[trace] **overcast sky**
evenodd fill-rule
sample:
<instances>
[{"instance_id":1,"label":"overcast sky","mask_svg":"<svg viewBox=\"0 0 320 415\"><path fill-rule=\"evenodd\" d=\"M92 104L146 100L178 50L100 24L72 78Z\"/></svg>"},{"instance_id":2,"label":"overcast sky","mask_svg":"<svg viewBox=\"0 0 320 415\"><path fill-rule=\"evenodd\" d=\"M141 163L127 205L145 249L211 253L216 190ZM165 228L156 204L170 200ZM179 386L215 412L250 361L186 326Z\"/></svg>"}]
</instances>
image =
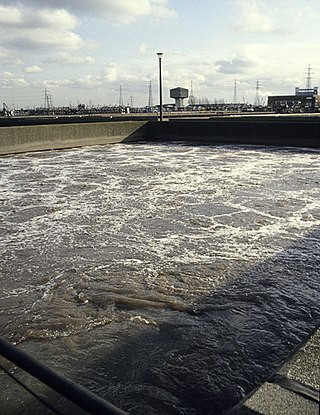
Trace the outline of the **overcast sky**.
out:
<instances>
[{"instance_id":1,"label":"overcast sky","mask_svg":"<svg viewBox=\"0 0 320 415\"><path fill-rule=\"evenodd\" d=\"M132 97L134 105L144 106L148 104L149 83L151 79L154 105L158 102L158 60L156 52L163 52L163 66L164 102L174 102L169 97L169 89L179 86L190 89L192 80L195 97L206 97L211 101L218 99L233 100L235 78L237 82L237 101L254 102L257 79L260 84L261 97L274 94L292 94L296 86L305 87L308 64L312 69L312 86L320 86L320 0L18 0L0 0L0 99L9 106L22 107L44 106L44 89L50 93L54 106L84 103L88 105L111 105L119 103L119 90L121 84L124 104L129 103Z\"/></svg>"}]
</instances>

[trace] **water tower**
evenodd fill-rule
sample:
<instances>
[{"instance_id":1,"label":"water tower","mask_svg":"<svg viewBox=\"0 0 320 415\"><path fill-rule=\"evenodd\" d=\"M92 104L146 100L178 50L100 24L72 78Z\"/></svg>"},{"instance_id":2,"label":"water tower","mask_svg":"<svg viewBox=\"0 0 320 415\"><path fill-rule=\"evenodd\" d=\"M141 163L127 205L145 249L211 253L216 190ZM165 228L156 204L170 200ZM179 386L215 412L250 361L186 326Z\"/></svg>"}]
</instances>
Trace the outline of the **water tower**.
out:
<instances>
[{"instance_id":1,"label":"water tower","mask_svg":"<svg viewBox=\"0 0 320 415\"><path fill-rule=\"evenodd\" d=\"M183 99L187 98L188 96L188 89L177 87L178 88L171 89L170 92L170 97L175 99L175 105L176 109L183 107Z\"/></svg>"}]
</instances>

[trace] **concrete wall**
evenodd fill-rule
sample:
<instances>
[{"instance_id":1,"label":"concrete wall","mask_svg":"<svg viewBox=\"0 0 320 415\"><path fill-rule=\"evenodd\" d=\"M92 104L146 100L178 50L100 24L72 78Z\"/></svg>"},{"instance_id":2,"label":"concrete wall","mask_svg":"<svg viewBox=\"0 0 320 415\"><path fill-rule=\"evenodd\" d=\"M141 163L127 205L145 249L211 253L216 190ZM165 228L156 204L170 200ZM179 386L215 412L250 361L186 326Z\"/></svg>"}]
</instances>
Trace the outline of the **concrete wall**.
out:
<instances>
[{"instance_id":1,"label":"concrete wall","mask_svg":"<svg viewBox=\"0 0 320 415\"><path fill-rule=\"evenodd\" d=\"M211 120L172 120L161 123L150 121L146 127L148 136L148 140L165 141L186 141L199 143L216 144L239 144L285 146L292 146L320 148L320 119L311 118L309 119L298 118L285 119L273 117L260 117L256 119L243 118L234 118Z\"/></svg>"},{"instance_id":2,"label":"concrete wall","mask_svg":"<svg viewBox=\"0 0 320 415\"><path fill-rule=\"evenodd\" d=\"M117 143L127 139L133 139L142 136L144 127L147 121L124 121L122 122L84 123L49 125L36 125L3 127L0 128L0 154L6 154L30 151L68 148L88 145Z\"/></svg>"},{"instance_id":3,"label":"concrete wall","mask_svg":"<svg viewBox=\"0 0 320 415\"><path fill-rule=\"evenodd\" d=\"M241 144L308 147L320 148L320 117L289 117L285 118L269 117L242 117L226 118L203 120L205 119L171 120L162 122L152 121L116 121L46 125L35 125L0 127L0 154L7 154L20 152L77 147L88 145L117 143L123 141L136 141L140 139L148 141L187 141L196 143L219 144Z\"/></svg>"}]
</instances>

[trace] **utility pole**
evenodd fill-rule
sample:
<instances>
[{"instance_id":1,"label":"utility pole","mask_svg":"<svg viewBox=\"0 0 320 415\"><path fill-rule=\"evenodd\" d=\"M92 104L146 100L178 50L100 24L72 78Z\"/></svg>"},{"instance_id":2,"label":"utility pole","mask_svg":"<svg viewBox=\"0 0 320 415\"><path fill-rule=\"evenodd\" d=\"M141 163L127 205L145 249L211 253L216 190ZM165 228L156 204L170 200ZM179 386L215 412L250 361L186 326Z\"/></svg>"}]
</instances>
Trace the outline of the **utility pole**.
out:
<instances>
[{"instance_id":1,"label":"utility pole","mask_svg":"<svg viewBox=\"0 0 320 415\"><path fill-rule=\"evenodd\" d=\"M163 54L162 52L158 52L157 55L158 55L159 67L159 96L160 118L161 123L163 120L163 113L162 94L162 58Z\"/></svg>"}]
</instances>

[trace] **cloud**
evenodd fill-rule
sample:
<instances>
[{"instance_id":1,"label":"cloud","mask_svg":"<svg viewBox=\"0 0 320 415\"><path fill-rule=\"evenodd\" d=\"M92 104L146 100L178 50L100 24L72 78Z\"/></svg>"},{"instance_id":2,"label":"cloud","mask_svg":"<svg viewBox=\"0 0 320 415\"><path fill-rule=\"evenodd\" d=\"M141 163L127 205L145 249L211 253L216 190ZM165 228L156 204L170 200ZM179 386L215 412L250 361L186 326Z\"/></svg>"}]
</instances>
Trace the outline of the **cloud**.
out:
<instances>
[{"instance_id":1,"label":"cloud","mask_svg":"<svg viewBox=\"0 0 320 415\"><path fill-rule=\"evenodd\" d=\"M89 0L70 0L67 2L64 0L26 0L22 1L10 0L2 2L11 5L15 4L17 5L22 4L31 5L37 8L45 8L56 9L60 8L68 11L76 15L85 14L89 14L104 18L108 17L112 18L116 18L120 21L126 23L131 23L137 20L138 18L151 16L160 19L166 19L176 17L177 13L172 9L168 7L168 0Z\"/></svg>"},{"instance_id":2,"label":"cloud","mask_svg":"<svg viewBox=\"0 0 320 415\"><path fill-rule=\"evenodd\" d=\"M234 0L234 4L240 9L240 13L234 26L236 30L241 33L266 34L275 34L284 32L280 30L275 28L272 21L271 17L264 11L260 10L260 2L257 0Z\"/></svg>"},{"instance_id":3,"label":"cloud","mask_svg":"<svg viewBox=\"0 0 320 415\"><path fill-rule=\"evenodd\" d=\"M25 79L24 77L20 76L18 76L8 71L5 71L0 73L0 87L3 88L8 88L19 87L28 86L29 84Z\"/></svg>"},{"instance_id":4,"label":"cloud","mask_svg":"<svg viewBox=\"0 0 320 415\"><path fill-rule=\"evenodd\" d=\"M39 66L35 65L32 66L26 67L25 66L24 71L27 73L37 73L42 72L42 70Z\"/></svg>"},{"instance_id":5,"label":"cloud","mask_svg":"<svg viewBox=\"0 0 320 415\"><path fill-rule=\"evenodd\" d=\"M143 55L146 53L148 47L147 44L143 43L139 46L139 53Z\"/></svg>"},{"instance_id":6,"label":"cloud","mask_svg":"<svg viewBox=\"0 0 320 415\"><path fill-rule=\"evenodd\" d=\"M127 84L138 82L138 83L142 80L144 76L144 72L142 67L138 65L134 68L126 66L128 65L118 63L110 62L106 67L104 71L104 75L101 76L101 82L107 82L115 84L120 83L129 83Z\"/></svg>"},{"instance_id":7,"label":"cloud","mask_svg":"<svg viewBox=\"0 0 320 415\"><path fill-rule=\"evenodd\" d=\"M24 63L21 59L16 57L12 52L5 48L0 48L0 63L4 65L12 65L16 66L19 65L23 65Z\"/></svg>"},{"instance_id":8,"label":"cloud","mask_svg":"<svg viewBox=\"0 0 320 415\"><path fill-rule=\"evenodd\" d=\"M85 12L93 12L101 14L105 17L116 18L121 22L127 24L134 23L137 19L145 17L152 17L158 19L170 19L177 16L176 12L168 7L168 0L95 0L90 2L90 10L88 10L88 2L84 1L79 1L82 3L82 7Z\"/></svg>"},{"instance_id":9,"label":"cloud","mask_svg":"<svg viewBox=\"0 0 320 415\"><path fill-rule=\"evenodd\" d=\"M111 63L107 66L106 70L105 77L109 82L114 82L118 80L119 74L118 68L116 64L115 63Z\"/></svg>"},{"instance_id":10,"label":"cloud","mask_svg":"<svg viewBox=\"0 0 320 415\"><path fill-rule=\"evenodd\" d=\"M15 75L12 73L8 71L5 71L1 73L1 78L6 79L10 79L14 78Z\"/></svg>"},{"instance_id":11,"label":"cloud","mask_svg":"<svg viewBox=\"0 0 320 415\"><path fill-rule=\"evenodd\" d=\"M63 9L54 9L56 10L48 9L43 9L36 12L33 11L32 14L28 14L28 22L31 26L36 27L52 28L56 29L69 30L73 29L77 26L78 22L75 16L71 15L67 10Z\"/></svg>"},{"instance_id":12,"label":"cloud","mask_svg":"<svg viewBox=\"0 0 320 415\"><path fill-rule=\"evenodd\" d=\"M6 47L10 50L14 49L25 52L29 50L42 49L45 51L55 49L79 49L83 44L81 37L72 31L78 24L77 19L64 9L44 9L34 10L26 7L19 3L16 7L12 7L0 6L0 34L2 45Z\"/></svg>"},{"instance_id":13,"label":"cloud","mask_svg":"<svg viewBox=\"0 0 320 415\"><path fill-rule=\"evenodd\" d=\"M66 31L58 31L54 29L36 28L38 29L26 29L17 31L13 34L3 35L3 42L7 45L16 49L29 50L40 50L47 51L49 47L51 50L58 49L73 50L78 49L82 46L83 42L80 36L72 32Z\"/></svg>"},{"instance_id":14,"label":"cloud","mask_svg":"<svg viewBox=\"0 0 320 415\"><path fill-rule=\"evenodd\" d=\"M43 80L39 83L38 87L40 85L45 88L57 88L65 86L72 86L74 82L73 80L67 79L61 79L57 80Z\"/></svg>"},{"instance_id":15,"label":"cloud","mask_svg":"<svg viewBox=\"0 0 320 415\"><path fill-rule=\"evenodd\" d=\"M167 6L168 3L167 0L155 0L151 3L153 3L151 11L151 15L157 17L157 19L170 19L175 18L178 16L177 12L173 9L169 9Z\"/></svg>"},{"instance_id":16,"label":"cloud","mask_svg":"<svg viewBox=\"0 0 320 415\"><path fill-rule=\"evenodd\" d=\"M99 87L101 87L103 84L103 78L99 76L87 75L84 76L74 81L73 84L74 87L92 89Z\"/></svg>"},{"instance_id":17,"label":"cloud","mask_svg":"<svg viewBox=\"0 0 320 415\"><path fill-rule=\"evenodd\" d=\"M253 66L253 62L247 59L235 58L237 59L227 60L220 60L215 62L216 66L218 67L217 72L224 74L237 74L244 73L250 68Z\"/></svg>"},{"instance_id":18,"label":"cloud","mask_svg":"<svg viewBox=\"0 0 320 415\"><path fill-rule=\"evenodd\" d=\"M31 28L29 27L38 28L51 28L69 30L74 29L78 23L77 18L64 8L59 9L45 8L34 9L18 3L17 7L0 6L0 21L1 25L13 26L17 26L21 28Z\"/></svg>"},{"instance_id":19,"label":"cloud","mask_svg":"<svg viewBox=\"0 0 320 415\"><path fill-rule=\"evenodd\" d=\"M5 6L1 6L0 4L0 21L1 25L10 25L21 24L23 21L23 15L22 11L18 8L17 7Z\"/></svg>"},{"instance_id":20,"label":"cloud","mask_svg":"<svg viewBox=\"0 0 320 415\"><path fill-rule=\"evenodd\" d=\"M63 52L61 52L56 55L48 58L47 57L46 62L51 63L62 65L71 65L71 66L75 65L92 64L90 65L95 64L96 60L92 57L88 56L73 55L69 53Z\"/></svg>"},{"instance_id":21,"label":"cloud","mask_svg":"<svg viewBox=\"0 0 320 415\"><path fill-rule=\"evenodd\" d=\"M97 61L83 51L97 49L97 42L85 39L76 31L82 22L87 20L89 14L97 18L102 18L110 24L117 23L129 24L141 18L169 19L177 14L168 6L169 0L93 0L89 1L81 0L0 0L0 36L1 40L0 57L0 63L7 65L23 65L22 57L28 61L27 55L32 53L32 62L36 63L34 57L35 56L43 62L64 65L78 65L93 64ZM141 44L138 52L142 55L146 53L147 48L146 44ZM114 74L111 70L110 78L114 78Z\"/></svg>"}]
</instances>

